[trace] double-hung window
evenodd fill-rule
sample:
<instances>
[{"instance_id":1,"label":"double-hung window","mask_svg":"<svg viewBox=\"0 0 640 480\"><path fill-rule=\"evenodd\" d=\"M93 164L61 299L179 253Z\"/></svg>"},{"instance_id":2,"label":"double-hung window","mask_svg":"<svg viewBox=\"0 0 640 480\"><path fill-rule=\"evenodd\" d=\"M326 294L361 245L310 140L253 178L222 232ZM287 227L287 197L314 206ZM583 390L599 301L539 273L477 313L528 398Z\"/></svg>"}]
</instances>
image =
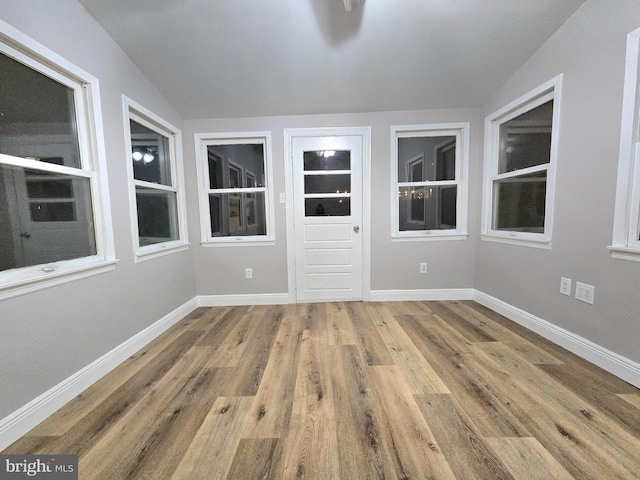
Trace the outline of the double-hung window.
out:
<instances>
[{"instance_id":1,"label":"double-hung window","mask_svg":"<svg viewBox=\"0 0 640 480\"><path fill-rule=\"evenodd\" d=\"M544 248L550 248L553 211L553 204L555 177L555 164L558 124L560 76L529 93L511 104L487 117L485 125L486 131L485 180L484 190L483 239L524 244Z\"/></svg>"},{"instance_id":2,"label":"double-hung window","mask_svg":"<svg viewBox=\"0 0 640 480\"><path fill-rule=\"evenodd\" d=\"M101 125L99 97L96 79L5 24L0 23L0 160L0 287L0 299L114 268L113 240L108 213L108 202L102 134L97 126Z\"/></svg>"},{"instance_id":3,"label":"double-hung window","mask_svg":"<svg viewBox=\"0 0 640 480\"><path fill-rule=\"evenodd\" d=\"M466 239L467 201L468 144L469 123L451 124L395 126L391 127L392 144L392 239L397 240L440 239Z\"/></svg>"},{"instance_id":4,"label":"double-hung window","mask_svg":"<svg viewBox=\"0 0 640 480\"><path fill-rule=\"evenodd\" d=\"M622 115L620 147L614 219L613 244L609 247L613 257L626 260L640 261L640 28L627 35L627 50Z\"/></svg>"},{"instance_id":5,"label":"double-hung window","mask_svg":"<svg viewBox=\"0 0 640 480\"><path fill-rule=\"evenodd\" d=\"M215 134L195 134L199 180L202 239L204 245L217 245L273 241L273 205L271 187L272 182L271 163L271 132L249 132L247 133Z\"/></svg>"},{"instance_id":6,"label":"double-hung window","mask_svg":"<svg viewBox=\"0 0 640 480\"><path fill-rule=\"evenodd\" d=\"M127 146L126 156L130 174L130 201L135 254L138 261L187 247L186 221L181 154L181 134L179 130L141 106L124 97L124 104Z\"/></svg>"}]
</instances>

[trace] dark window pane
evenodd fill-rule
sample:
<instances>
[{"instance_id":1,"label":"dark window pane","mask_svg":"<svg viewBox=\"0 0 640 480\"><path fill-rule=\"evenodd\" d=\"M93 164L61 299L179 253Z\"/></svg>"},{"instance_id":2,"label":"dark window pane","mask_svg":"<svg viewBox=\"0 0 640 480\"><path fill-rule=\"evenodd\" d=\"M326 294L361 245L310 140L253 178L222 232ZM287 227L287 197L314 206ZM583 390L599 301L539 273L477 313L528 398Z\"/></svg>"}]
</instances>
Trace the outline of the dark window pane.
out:
<instances>
[{"instance_id":1,"label":"dark window pane","mask_svg":"<svg viewBox=\"0 0 640 480\"><path fill-rule=\"evenodd\" d=\"M455 168L456 142L454 141L441 147L436 150L436 180L440 181L449 180L455 180Z\"/></svg>"},{"instance_id":2,"label":"dark window pane","mask_svg":"<svg viewBox=\"0 0 640 480\"><path fill-rule=\"evenodd\" d=\"M553 116L553 101L550 101L500 125L499 173L504 173L543 164L550 162L552 120Z\"/></svg>"},{"instance_id":3,"label":"dark window pane","mask_svg":"<svg viewBox=\"0 0 640 480\"><path fill-rule=\"evenodd\" d=\"M211 226L211 232L214 236L221 233L221 219L222 213L221 206L220 195L209 195L210 216Z\"/></svg>"},{"instance_id":4,"label":"dark window pane","mask_svg":"<svg viewBox=\"0 0 640 480\"><path fill-rule=\"evenodd\" d=\"M0 237L0 270L24 267L96 255L95 237L91 204L90 183L88 179L4 165L0 165Z\"/></svg>"},{"instance_id":5,"label":"dark window pane","mask_svg":"<svg viewBox=\"0 0 640 480\"><path fill-rule=\"evenodd\" d=\"M131 160L133 164L134 178L138 180L170 186L172 185L171 172L171 163L169 143L169 139L162 135L133 120L130 120L131 136L132 147Z\"/></svg>"},{"instance_id":6,"label":"dark window pane","mask_svg":"<svg viewBox=\"0 0 640 480\"><path fill-rule=\"evenodd\" d=\"M351 181L351 174L340 174L330 175L307 175L304 177L305 189L305 194L324 193L350 193Z\"/></svg>"},{"instance_id":7,"label":"dark window pane","mask_svg":"<svg viewBox=\"0 0 640 480\"><path fill-rule=\"evenodd\" d=\"M309 217L312 216L348 216L351 214L350 209L350 197L342 197L340 198L309 198L305 199L305 216Z\"/></svg>"},{"instance_id":8,"label":"dark window pane","mask_svg":"<svg viewBox=\"0 0 640 480\"><path fill-rule=\"evenodd\" d=\"M398 206L399 210L399 231L433 230L456 229L457 186L431 186L429 187L401 187L398 192L399 200Z\"/></svg>"},{"instance_id":9,"label":"dark window pane","mask_svg":"<svg viewBox=\"0 0 640 480\"><path fill-rule=\"evenodd\" d=\"M80 158L76 126L74 90L1 53L0 52L0 103L2 110L0 117L0 137L1 153L21 157L32 157L44 162L54 163L76 168L80 168Z\"/></svg>"},{"instance_id":10,"label":"dark window pane","mask_svg":"<svg viewBox=\"0 0 640 480\"><path fill-rule=\"evenodd\" d=\"M211 229L212 236L254 236L266 235L266 220L265 197L264 191L242 194L213 194L209 195Z\"/></svg>"},{"instance_id":11,"label":"dark window pane","mask_svg":"<svg viewBox=\"0 0 640 480\"><path fill-rule=\"evenodd\" d=\"M224 188L222 169L222 158L218 155L210 151L209 150L208 157L209 179L209 189L217 189Z\"/></svg>"},{"instance_id":12,"label":"dark window pane","mask_svg":"<svg viewBox=\"0 0 640 480\"><path fill-rule=\"evenodd\" d=\"M34 222L70 222L76 220L75 209L75 204L72 202L53 202L49 203L37 202L33 202L29 204L31 220Z\"/></svg>"},{"instance_id":13,"label":"dark window pane","mask_svg":"<svg viewBox=\"0 0 640 480\"><path fill-rule=\"evenodd\" d=\"M350 151L328 151L312 151L304 152L303 159L305 171L330 170L350 170Z\"/></svg>"},{"instance_id":14,"label":"dark window pane","mask_svg":"<svg viewBox=\"0 0 640 480\"><path fill-rule=\"evenodd\" d=\"M456 136L428 136L426 137L407 137L398 139L398 182L421 182L443 180L455 180L455 158Z\"/></svg>"},{"instance_id":15,"label":"dark window pane","mask_svg":"<svg viewBox=\"0 0 640 480\"><path fill-rule=\"evenodd\" d=\"M73 198L73 192L72 181L71 179L59 180L37 180L27 179L27 193L29 198Z\"/></svg>"},{"instance_id":16,"label":"dark window pane","mask_svg":"<svg viewBox=\"0 0 640 480\"><path fill-rule=\"evenodd\" d=\"M495 216L493 228L497 230L513 230L523 232L544 233L546 181L546 172L542 171L526 176L516 177L494 182L494 205L496 205L497 212Z\"/></svg>"},{"instance_id":17,"label":"dark window pane","mask_svg":"<svg viewBox=\"0 0 640 480\"><path fill-rule=\"evenodd\" d=\"M172 192L161 192L156 190L143 188L136 188L136 194L138 218L139 242L141 246L161 243L178 239L177 211L176 194Z\"/></svg>"}]
</instances>

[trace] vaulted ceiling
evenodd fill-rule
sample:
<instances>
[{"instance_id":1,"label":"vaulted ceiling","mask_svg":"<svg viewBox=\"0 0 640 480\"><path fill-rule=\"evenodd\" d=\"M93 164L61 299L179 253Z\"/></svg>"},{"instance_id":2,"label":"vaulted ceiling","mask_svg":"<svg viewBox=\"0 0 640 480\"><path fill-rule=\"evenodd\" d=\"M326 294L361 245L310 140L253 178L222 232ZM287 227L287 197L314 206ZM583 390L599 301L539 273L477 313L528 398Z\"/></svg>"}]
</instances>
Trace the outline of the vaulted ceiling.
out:
<instances>
[{"instance_id":1,"label":"vaulted ceiling","mask_svg":"<svg viewBox=\"0 0 640 480\"><path fill-rule=\"evenodd\" d=\"M295 114L335 113L466 107L480 106L576 11L585 0L367 0L363 7L346 12L342 0L79 0L186 119Z\"/></svg>"}]
</instances>

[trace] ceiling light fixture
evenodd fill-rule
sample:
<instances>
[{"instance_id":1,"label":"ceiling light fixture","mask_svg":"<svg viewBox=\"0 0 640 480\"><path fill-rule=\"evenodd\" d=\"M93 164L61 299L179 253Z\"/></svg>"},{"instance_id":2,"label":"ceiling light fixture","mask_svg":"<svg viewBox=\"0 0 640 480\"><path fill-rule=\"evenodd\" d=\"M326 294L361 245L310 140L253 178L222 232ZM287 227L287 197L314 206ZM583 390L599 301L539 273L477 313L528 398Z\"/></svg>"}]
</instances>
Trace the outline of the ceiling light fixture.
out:
<instances>
[{"instance_id":1,"label":"ceiling light fixture","mask_svg":"<svg viewBox=\"0 0 640 480\"><path fill-rule=\"evenodd\" d=\"M345 10L348 12L356 8L358 8L362 6L365 2L365 0L343 0Z\"/></svg>"}]
</instances>

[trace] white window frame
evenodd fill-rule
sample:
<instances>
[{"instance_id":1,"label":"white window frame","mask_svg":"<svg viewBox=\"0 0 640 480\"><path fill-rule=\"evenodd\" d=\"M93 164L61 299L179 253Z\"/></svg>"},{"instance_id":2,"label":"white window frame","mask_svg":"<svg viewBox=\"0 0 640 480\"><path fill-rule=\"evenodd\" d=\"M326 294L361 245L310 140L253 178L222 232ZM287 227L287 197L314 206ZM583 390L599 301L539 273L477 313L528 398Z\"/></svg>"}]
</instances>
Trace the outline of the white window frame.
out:
<instances>
[{"instance_id":1,"label":"white window frame","mask_svg":"<svg viewBox=\"0 0 640 480\"><path fill-rule=\"evenodd\" d=\"M227 246L253 246L269 244L275 244L274 206L273 195L272 151L271 131L258 131L256 132L198 133L194 134L197 167L201 230L201 243L204 247ZM209 184L208 147L219 145L229 145L232 144L263 144L265 187L244 188L240 189L224 188L211 189ZM264 193L265 203L265 219L266 235L213 236L211 232L209 194L241 194L243 193ZM240 169L240 183L244 185L244 171Z\"/></svg>"},{"instance_id":2,"label":"white window frame","mask_svg":"<svg viewBox=\"0 0 640 480\"><path fill-rule=\"evenodd\" d=\"M409 125L399 125L391 126L391 236L392 242L415 241L456 240L464 240L468 238L467 228L468 210L468 181L469 159L469 140L470 122L465 122L452 123ZM398 139L402 138L423 137L440 137L442 136L454 136L456 140L456 153L455 180L434 181L418 182L419 186L457 186L456 213L456 228L437 230L417 230L399 231L399 209L398 194L399 188L410 184L416 186L416 182L398 182ZM416 156L413 161L419 160Z\"/></svg>"},{"instance_id":3,"label":"white window frame","mask_svg":"<svg viewBox=\"0 0 640 480\"><path fill-rule=\"evenodd\" d=\"M74 90L78 141L80 153L80 168L68 167L0 153L0 160L2 164L48 172L65 174L89 179L91 191L91 206L93 217L96 248L96 255L7 270L0 273L0 300L17 296L94 275L114 270L116 262L110 207L99 85L96 78L11 26L0 20L0 51L63 84Z\"/></svg>"},{"instance_id":4,"label":"white window frame","mask_svg":"<svg viewBox=\"0 0 640 480\"><path fill-rule=\"evenodd\" d=\"M485 118L485 145L483 201L481 240L547 249L551 249L555 187L559 123L560 115L562 75L558 75ZM548 163L501 174L499 174L499 155L500 125L549 101L553 100L550 160ZM527 174L546 170L545 220L542 233L511 230L493 230L493 218L495 214L494 195L494 181L503 179L520 177Z\"/></svg>"},{"instance_id":5,"label":"white window frame","mask_svg":"<svg viewBox=\"0 0 640 480\"><path fill-rule=\"evenodd\" d=\"M625 260L640 261L640 242L638 238L640 234L640 27L627 35L626 59L619 158L612 245L608 247L613 258Z\"/></svg>"},{"instance_id":6,"label":"white window frame","mask_svg":"<svg viewBox=\"0 0 640 480\"><path fill-rule=\"evenodd\" d=\"M123 95L123 109L125 136L125 156L129 181L129 198L131 227L135 262L143 261L188 249L189 245L187 229L187 220L182 153L182 135L179 129L129 98ZM132 146L130 119L167 138L169 145L168 157L170 162L171 185L158 184L135 179L131 156ZM141 246L140 241L137 210L136 187L140 187L160 193L170 192L176 194L176 211L172 212L175 219L175 226L178 230L178 239Z\"/></svg>"}]
</instances>

